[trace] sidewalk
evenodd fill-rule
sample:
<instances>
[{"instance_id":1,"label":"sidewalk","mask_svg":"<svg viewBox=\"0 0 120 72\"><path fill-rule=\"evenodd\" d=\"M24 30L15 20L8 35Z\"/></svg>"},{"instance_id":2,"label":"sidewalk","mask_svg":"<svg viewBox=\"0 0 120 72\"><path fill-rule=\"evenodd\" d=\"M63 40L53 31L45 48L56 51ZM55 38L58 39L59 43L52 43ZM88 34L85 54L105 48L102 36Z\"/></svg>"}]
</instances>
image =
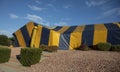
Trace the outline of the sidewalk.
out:
<instances>
[{"instance_id":1,"label":"sidewalk","mask_svg":"<svg viewBox=\"0 0 120 72\"><path fill-rule=\"evenodd\" d=\"M20 48L11 48L11 56L9 62L3 63L0 64L0 72L25 72L28 68L29 70L29 67L25 67L21 65L19 61L16 59L16 55L19 55L20 53ZM41 61L45 59L46 57L43 58L43 55L41 58ZM43 54L46 54L48 52L43 52Z\"/></svg>"},{"instance_id":2,"label":"sidewalk","mask_svg":"<svg viewBox=\"0 0 120 72\"><path fill-rule=\"evenodd\" d=\"M16 55L19 55L20 53L20 48L11 48L11 56L9 62L3 63L0 64L0 72L23 72L28 68L23 66L22 66L18 60L16 59Z\"/></svg>"},{"instance_id":3,"label":"sidewalk","mask_svg":"<svg viewBox=\"0 0 120 72\"><path fill-rule=\"evenodd\" d=\"M16 58L12 57L11 57L9 61L9 62L4 63L0 64L0 72L24 72L25 71L27 67L22 66Z\"/></svg>"}]
</instances>

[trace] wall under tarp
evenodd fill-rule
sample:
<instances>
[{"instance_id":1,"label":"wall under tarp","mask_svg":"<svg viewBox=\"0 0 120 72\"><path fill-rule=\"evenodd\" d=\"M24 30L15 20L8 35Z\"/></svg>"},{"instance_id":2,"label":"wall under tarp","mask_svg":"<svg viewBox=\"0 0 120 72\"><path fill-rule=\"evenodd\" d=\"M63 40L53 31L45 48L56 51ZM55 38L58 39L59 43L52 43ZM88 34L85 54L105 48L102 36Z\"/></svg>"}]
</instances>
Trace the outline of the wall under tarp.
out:
<instances>
[{"instance_id":1,"label":"wall under tarp","mask_svg":"<svg viewBox=\"0 0 120 72\"><path fill-rule=\"evenodd\" d=\"M24 26L20 29L14 33L14 37L15 36L17 41L16 41L18 45L18 46L25 47L34 47L39 48L40 46L40 45L57 46L58 46L59 49L73 49L79 47L84 41L89 46L95 45L100 42L108 42L112 44L120 44L120 23L118 22L114 23L110 23L100 24L95 24L79 26L58 26L53 29L49 29L43 26L37 25L33 23L29 23ZM27 27L31 27L29 28L27 28ZM25 30L25 28L26 26L26 28ZM24 30L22 30L23 28Z\"/></svg>"}]
</instances>

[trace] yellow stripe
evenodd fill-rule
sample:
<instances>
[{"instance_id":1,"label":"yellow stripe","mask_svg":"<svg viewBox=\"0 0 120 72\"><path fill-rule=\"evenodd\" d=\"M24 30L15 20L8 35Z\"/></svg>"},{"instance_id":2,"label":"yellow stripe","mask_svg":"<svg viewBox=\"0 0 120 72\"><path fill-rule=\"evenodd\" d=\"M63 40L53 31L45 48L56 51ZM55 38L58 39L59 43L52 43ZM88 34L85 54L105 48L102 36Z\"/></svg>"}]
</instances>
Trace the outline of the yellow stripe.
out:
<instances>
[{"instance_id":1,"label":"yellow stripe","mask_svg":"<svg viewBox=\"0 0 120 72\"><path fill-rule=\"evenodd\" d=\"M37 28L36 26L33 30L33 34L32 35L30 47L33 47L31 48L35 47L34 42L35 44L35 40L37 29Z\"/></svg>"},{"instance_id":2,"label":"yellow stripe","mask_svg":"<svg viewBox=\"0 0 120 72\"><path fill-rule=\"evenodd\" d=\"M17 37L20 47L26 47L26 46L23 36L21 32L21 30L19 30L15 32L16 37Z\"/></svg>"},{"instance_id":3,"label":"yellow stripe","mask_svg":"<svg viewBox=\"0 0 120 72\"><path fill-rule=\"evenodd\" d=\"M49 46L57 46L58 48L59 44L60 33L56 32L52 30L50 30L50 31L49 44Z\"/></svg>"},{"instance_id":4,"label":"yellow stripe","mask_svg":"<svg viewBox=\"0 0 120 72\"><path fill-rule=\"evenodd\" d=\"M76 27L76 29L71 33L70 38L70 47L69 45L70 49L74 49L75 48L80 47L82 40L82 33L84 30L85 26L80 26Z\"/></svg>"},{"instance_id":5,"label":"yellow stripe","mask_svg":"<svg viewBox=\"0 0 120 72\"><path fill-rule=\"evenodd\" d=\"M101 30L99 31L103 30L107 30L105 26L103 25L105 24L95 24L94 27L95 31L98 31Z\"/></svg>"},{"instance_id":6,"label":"yellow stripe","mask_svg":"<svg viewBox=\"0 0 120 72\"><path fill-rule=\"evenodd\" d=\"M69 27L70 26L65 26L63 27L59 30L56 32L63 33L69 28Z\"/></svg>"},{"instance_id":7,"label":"yellow stripe","mask_svg":"<svg viewBox=\"0 0 120 72\"><path fill-rule=\"evenodd\" d=\"M85 26L80 26L76 27L76 29L72 32L82 32L84 30Z\"/></svg>"},{"instance_id":8,"label":"yellow stripe","mask_svg":"<svg viewBox=\"0 0 120 72\"><path fill-rule=\"evenodd\" d=\"M36 48L39 48L40 44L41 38L42 26L38 26L36 34L35 45Z\"/></svg>"},{"instance_id":9,"label":"yellow stripe","mask_svg":"<svg viewBox=\"0 0 120 72\"><path fill-rule=\"evenodd\" d=\"M29 22L26 26L30 37L31 37L32 31L34 27L34 23L33 22Z\"/></svg>"},{"instance_id":10,"label":"yellow stripe","mask_svg":"<svg viewBox=\"0 0 120 72\"><path fill-rule=\"evenodd\" d=\"M73 32L72 34L71 32L70 39L70 49L74 49L75 48L80 47L82 39L82 32Z\"/></svg>"},{"instance_id":11,"label":"yellow stripe","mask_svg":"<svg viewBox=\"0 0 120 72\"><path fill-rule=\"evenodd\" d=\"M120 23L116 22L112 23L118 25L118 27L120 27Z\"/></svg>"},{"instance_id":12,"label":"yellow stripe","mask_svg":"<svg viewBox=\"0 0 120 72\"><path fill-rule=\"evenodd\" d=\"M94 25L95 30L94 31L94 38L93 45L95 45L100 42L106 42L107 38L107 30L105 26L103 25L105 24L98 24Z\"/></svg>"}]
</instances>

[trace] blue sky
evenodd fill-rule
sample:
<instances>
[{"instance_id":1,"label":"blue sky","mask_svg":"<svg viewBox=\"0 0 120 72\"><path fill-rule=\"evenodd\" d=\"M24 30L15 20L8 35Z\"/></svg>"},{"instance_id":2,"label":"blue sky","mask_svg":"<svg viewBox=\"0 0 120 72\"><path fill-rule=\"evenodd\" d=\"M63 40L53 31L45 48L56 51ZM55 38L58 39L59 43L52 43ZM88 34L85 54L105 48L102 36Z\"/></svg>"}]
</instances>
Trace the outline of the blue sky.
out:
<instances>
[{"instance_id":1,"label":"blue sky","mask_svg":"<svg viewBox=\"0 0 120 72\"><path fill-rule=\"evenodd\" d=\"M61 26L70 25L68 26L75 25L92 24L106 23L111 22L120 22L120 0L0 0L0 34L4 34L10 37L11 37L13 32L14 32L24 25L30 21L34 21L34 22L48 26Z\"/></svg>"}]
</instances>

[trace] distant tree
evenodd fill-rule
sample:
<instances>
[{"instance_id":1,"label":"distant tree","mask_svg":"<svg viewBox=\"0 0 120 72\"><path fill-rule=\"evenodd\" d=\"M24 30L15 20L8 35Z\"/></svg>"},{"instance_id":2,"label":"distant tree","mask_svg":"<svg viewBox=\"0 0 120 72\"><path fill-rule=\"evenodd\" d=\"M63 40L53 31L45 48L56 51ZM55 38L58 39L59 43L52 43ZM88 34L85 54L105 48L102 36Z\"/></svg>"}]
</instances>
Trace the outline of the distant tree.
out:
<instances>
[{"instance_id":1,"label":"distant tree","mask_svg":"<svg viewBox=\"0 0 120 72\"><path fill-rule=\"evenodd\" d=\"M12 45L13 45L15 38L13 37L9 37L9 44Z\"/></svg>"},{"instance_id":2,"label":"distant tree","mask_svg":"<svg viewBox=\"0 0 120 72\"><path fill-rule=\"evenodd\" d=\"M10 41L6 35L0 35L0 45L7 46L9 46L9 43Z\"/></svg>"},{"instance_id":3,"label":"distant tree","mask_svg":"<svg viewBox=\"0 0 120 72\"><path fill-rule=\"evenodd\" d=\"M8 39L12 41L14 41L14 37L9 37Z\"/></svg>"}]
</instances>

